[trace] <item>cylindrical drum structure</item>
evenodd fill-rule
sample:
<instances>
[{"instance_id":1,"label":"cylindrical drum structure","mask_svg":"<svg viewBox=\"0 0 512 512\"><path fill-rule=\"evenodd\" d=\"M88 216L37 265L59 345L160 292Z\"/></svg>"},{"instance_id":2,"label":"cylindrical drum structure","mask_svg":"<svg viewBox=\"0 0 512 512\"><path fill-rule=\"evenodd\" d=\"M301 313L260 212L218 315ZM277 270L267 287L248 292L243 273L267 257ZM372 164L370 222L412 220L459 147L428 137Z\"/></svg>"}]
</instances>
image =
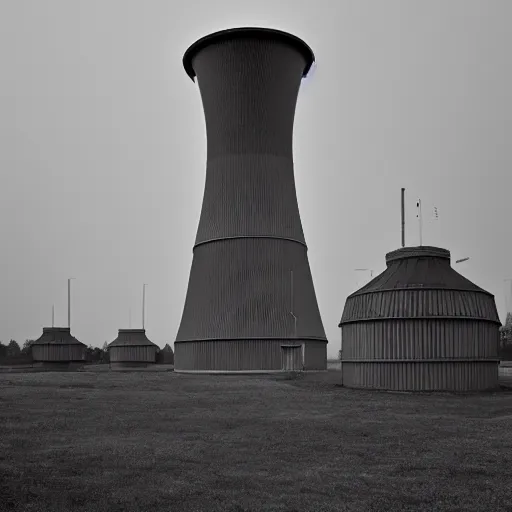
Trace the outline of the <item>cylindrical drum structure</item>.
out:
<instances>
[{"instance_id":1,"label":"cylindrical drum structure","mask_svg":"<svg viewBox=\"0 0 512 512\"><path fill-rule=\"evenodd\" d=\"M108 345L110 364L111 369L138 368L150 366L156 363L156 359L159 347L148 339L144 329L119 329L117 338Z\"/></svg>"},{"instance_id":2,"label":"cylindrical drum structure","mask_svg":"<svg viewBox=\"0 0 512 512\"><path fill-rule=\"evenodd\" d=\"M31 345L31 351L34 366L52 370L66 370L83 365L86 359L86 345L79 341L71 335L69 327L44 327L42 336L36 340Z\"/></svg>"},{"instance_id":3,"label":"cylindrical drum structure","mask_svg":"<svg viewBox=\"0 0 512 512\"><path fill-rule=\"evenodd\" d=\"M175 343L175 372L261 372L282 371L281 344L304 344L304 365L306 370L325 370L327 341L317 303L296 197L292 150L292 137L295 108L301 81L314 61L313 53L303 41L289 34L269 29L243 28L218 32L199 40L188 49L184 57L184 66L191 79L197 77L206 120L207 150L206 184L183 315Z\"/></svg>"},{"instance_id":4,"label":"cylindrical drum structure","mask_svg":"<svg viewBox=\"0 0 512 512\"><path fill-rule=\"evenodd\" d=\"M498 355L500 323L494 297L459 274L450 266L450 251L435 247L422 246L401 248L386 255L387 269L347 299L340 324L342 332L343 356L342 362L343 384L348 387L381 389L400 391L471 391L491 389L498 386Z\"/></svg>"}]
</instances>

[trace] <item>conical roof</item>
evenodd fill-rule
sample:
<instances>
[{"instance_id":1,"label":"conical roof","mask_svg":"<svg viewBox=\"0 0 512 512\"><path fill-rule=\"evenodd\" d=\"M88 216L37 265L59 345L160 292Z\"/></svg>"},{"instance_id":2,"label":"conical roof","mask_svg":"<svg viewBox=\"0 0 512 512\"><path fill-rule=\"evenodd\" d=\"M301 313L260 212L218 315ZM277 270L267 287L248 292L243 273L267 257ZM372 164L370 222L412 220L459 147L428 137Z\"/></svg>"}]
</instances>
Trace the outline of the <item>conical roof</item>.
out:
<instances>
[{"instance_id":1,"label":"conical roof","mask_svg":"<svg viewBox=\"0 0 512 512\"><path fill-rule=\"evenodd\" d=\"M108 345L108 348L114 347L125 346L154 346L159 348L156 344L150 341L147 337L144 329L119 329L118 333L118 337Z\"/></svg>"},{"instance_id":2,"label":"conical roof","mask_svg":"<svg viewBox=\"0 0 512 512\"><path fill-rule=\"evenodd\" d=\"M71 335L69 327L44 327L42 336L33 342L32 341L31 346L36 345L56 344L67 345L81 345L85 346L85 344L81 342Z\"/></svg>"},{"instance_id":3,"label":"conical roof","mask_svg":"<svg viewBox=\"0 0 512 512\"><path fill-rule=\"evenodd\" d=\"M450 266L451 255L449 250L428 246L421 246L417 247L407 247L390 252L386 254L387 269L359 290L349 296L392 289L409 289L420 288L460 290L468 290L490 294L461 275Z\"/></svg>"},{"instance_id":4,"label":"conical roof","mask_svg":"<svg viewBox=\"0 0 512 512\"><path fill-rule=\"evenodd\" d=\"M447 249L429 246L401 248L386 254L387 269L347 298L340 325L360 319L400 317L432 316L476 318L500 323L493 295L479 287L455 271L450 265L451 255Z\"/></svg>"}]
</instances>

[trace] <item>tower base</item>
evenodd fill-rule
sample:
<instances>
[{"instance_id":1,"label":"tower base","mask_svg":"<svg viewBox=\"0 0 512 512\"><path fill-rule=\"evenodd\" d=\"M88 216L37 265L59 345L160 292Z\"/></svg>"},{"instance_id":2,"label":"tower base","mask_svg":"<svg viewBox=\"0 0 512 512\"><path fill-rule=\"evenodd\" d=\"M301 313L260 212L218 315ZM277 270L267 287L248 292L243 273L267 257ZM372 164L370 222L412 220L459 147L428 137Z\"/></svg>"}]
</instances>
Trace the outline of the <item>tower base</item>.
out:
<instances>
[{"instance_id":1,"label":"tower base","mask_svg":"<svg viewBox=\"0 0 512 512\"><path fill-rule=\"evenodd\" d=\"M281 339L243 339L229 340L187 341L175 342L175 373L245 373L249 374L262 373L275 373L283 371L283 364L282 345L303 345L303 363L305 371L327 370L327 340L297 339Z\"/></svg>"}]
</instances>

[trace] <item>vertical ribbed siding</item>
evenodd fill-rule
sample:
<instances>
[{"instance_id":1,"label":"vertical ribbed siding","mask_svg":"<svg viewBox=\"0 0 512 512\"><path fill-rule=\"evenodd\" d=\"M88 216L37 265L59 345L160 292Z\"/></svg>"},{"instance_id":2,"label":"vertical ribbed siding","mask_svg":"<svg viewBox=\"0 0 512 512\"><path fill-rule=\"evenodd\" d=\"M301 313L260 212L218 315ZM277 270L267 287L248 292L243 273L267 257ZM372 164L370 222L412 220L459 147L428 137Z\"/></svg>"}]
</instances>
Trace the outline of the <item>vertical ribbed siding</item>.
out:
<instances>
[{"instance_id":1,"label":"vertical ribbed siding","mask_svg":"<svg viewBox=\"0 0 512 512\"><path fill-rule=\"evenodd\" d=\"M34 362L42 362L46 361L53 362L80 361L85 361L86 349L85 345L72 344L74 345L58 344L40 344L32 346L32 357Z\"/></svg>"},{"instance_id":2,"label":"vertical ribbed siding","mask_svg":"<svg viewBox=\"0 0 512 512\"><path fill-rule=\"evenodd\" d=\"M293 309L297 319L297 337L320 339L324 346L312 352L312 367L322 367L326 340L310 270L297 201L294 177L292 144L294 115L301 79L307 64L305 51L279 37L267 36L239 37L233 35L226 39L212 39L191 57L191 66L198 79L205 117L207 137L207 170L203 201L184 309L175 344L175 370L192 371L275 371L281 369L280 342L294 336L293 318L290 314L291 290L291 271L293 271Z\"/></svg>"},{"instance_id":3,"label":"vertical ribbed siding","mask_svg":"<svg viewBox=\"0 0 512 512\"><path fill-rule=\"evenodd\" d=\"M480 359L484 358L498 359L499 332L496 325L488 322L432 319L406 320L392 320L354 323L343 325L343 360L356 359L405 359L476 358Z\"/></svg>"},{"instance_id":4,"label":"vertical ribbed siding","mask_svg":"<svg viewBox=\"0 0 512 512\"><path fill-rule=\"evenodd\" d=\"M193 66L196 73L204 111L207 136L207 157L209 162L215 158L236 154L262 154L282 156L291 159L293 155L293 125L299 89L306 62L303 56L296 48L277 40L255 38L236 38L204 47L193 59Z\"/></svg>"},{"instance_id":5,"label":"vertical ribbed siding","mask_svg":"<svg viewBox=\"0 0 512 512\"><path fill-rule=\"evenodd\" d=\"M281 346L282 363L282 367L283 371L301 371L304 369L303 358L304 353L302 344L297 346Z\"/></svg>"},{"instance_id":6,"label":"vertical ribbed siding","mask_svg":"<svg viewBox=\"0 0 512 512\"><path fill-rule=\"evenodd\" d=\"M110 360L111 363L124 362L131 362L152 363L156 363L156 358L157 346L114 346L109 348Z\"/></svg>"},{"instance_id":7,"label":"vertical ribbed siding","mask_svg":"<svg viewBox=\"0 0 512 512\"><path fill-rule=\"evenodd\" d=\"M342 367L342 377L344 386L355 388L365 388L398 391L473 391L493 389L498 386L498 362L477 362L390 362L386 363L372 362L353 363L344 361Z\"/></svg>"},{"instance_id":8,"label":"vertical ribbed siding","mask_svg":"<svg viewBox=\"0 0 512 512\"><path fill-rule=\"evenodd\" d=\"M290 314L291 300L291 270L293 274L294 313L297 318L297 334L299 338L319 338L325 340L325 333L321 319L305 247L294 242L274 239L260 239L246 238L202 245L196 248L193 260L184 312L176 341L243 338L284 338L294 336L294 320Z\"/></svg>"},{"instance_id":9,"label":"vertical ribbed siding","mask_svg":"<svg viewBox=\"0 0 512 512\"><path fill-rule=\"evenodd\" d=\"M342 328L343 342L343 384L348 387L364 387L395 390L440 390L467 391L492 388L498 386L498 372L497 368L499 335L498 326L490 322L458 320L433 319L428 320L420 319L373 321L345 324Z\"/></svg>"},{"instance_id":10,"label":"vertical ribbed siding","mask_svg":"<svg viewBox=\"0 0 512 512\"><path fill-rule=\"evenodd\" d=\"M234 371L238 372L249 371L280 371L282 367L281 345L305 343L304 358L304 365L306 369L326 370L326 342L322 342L303 340L271 339L273 340L245 340L181 342L175 343L175 371Z\"/></svg>"}]
</instances>

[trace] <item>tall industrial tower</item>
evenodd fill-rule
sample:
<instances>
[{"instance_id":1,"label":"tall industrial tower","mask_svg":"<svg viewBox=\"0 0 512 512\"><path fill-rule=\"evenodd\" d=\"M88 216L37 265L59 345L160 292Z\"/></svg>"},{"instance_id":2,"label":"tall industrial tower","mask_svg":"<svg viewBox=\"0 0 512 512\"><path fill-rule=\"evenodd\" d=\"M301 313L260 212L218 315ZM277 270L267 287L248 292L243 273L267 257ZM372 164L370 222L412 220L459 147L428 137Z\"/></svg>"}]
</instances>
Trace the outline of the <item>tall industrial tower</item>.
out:
<instances>
[{"instance_id":1,"label":"tall industrial tower","mask_svg":"<svg viewBox=\"0 0 512 512\"><path fill-rule=\"evenodd\" d=\"M282 368L282 345L301 345L304 370L326 370L326 338L316 299L298 207L294 180L292 140L295 109L302 76L306 76L314 60L313 52L301 39L281 31L259 28L237 28L214 33L199 40L186 51L182 62L192 81L197 77L205 115L207 138L207 162L205 190L183 315L175 343L175 370L186 372L225 372L276 371Z\"/></svg>"}]
</instances>

